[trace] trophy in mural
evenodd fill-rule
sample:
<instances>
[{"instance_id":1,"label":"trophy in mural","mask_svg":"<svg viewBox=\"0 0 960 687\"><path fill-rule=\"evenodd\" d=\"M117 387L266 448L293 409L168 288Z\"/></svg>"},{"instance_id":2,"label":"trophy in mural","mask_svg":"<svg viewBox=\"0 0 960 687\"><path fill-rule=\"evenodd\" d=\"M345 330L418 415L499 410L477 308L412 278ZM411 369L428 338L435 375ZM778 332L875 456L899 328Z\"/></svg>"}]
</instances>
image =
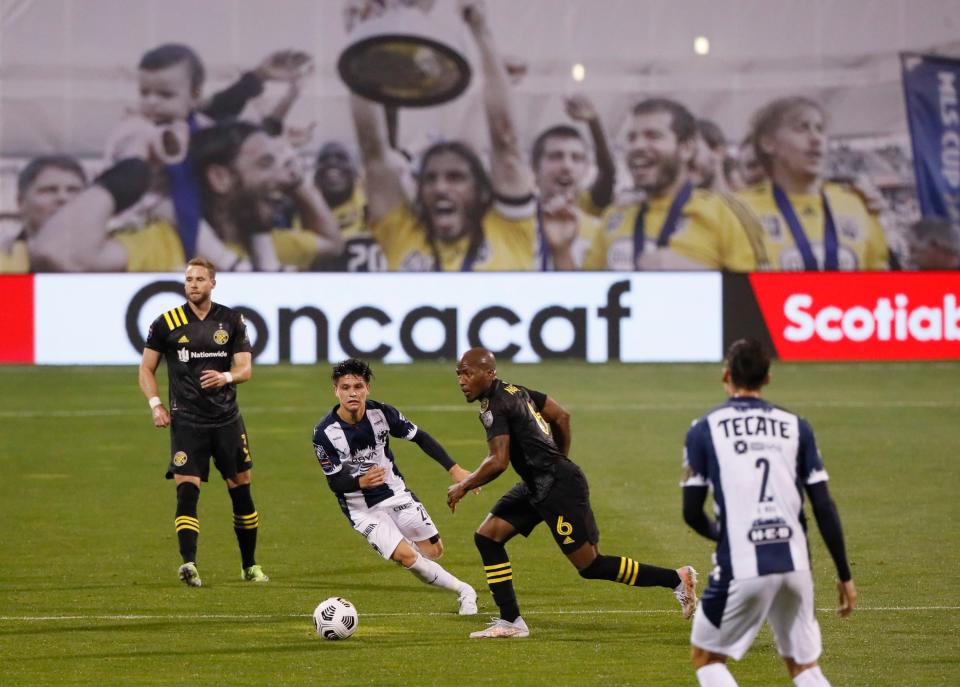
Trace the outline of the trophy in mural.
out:
<instances>
[{"instance_id":1,"label":"trophy in mural","mask_svg":"<svg viewBox=\"0 0 960 687\"><path fill-rule=\"evenodd\" d=\"M453 3L445 2L435 9L433 0L350 0L346 6L347 45L338 59L338 69L342 79L353 92L389 106L420 107L440 104L458 97L469 85L471 69L459 41L461 33L460 23L449 9Z\"/></svg>"}]
</instances>

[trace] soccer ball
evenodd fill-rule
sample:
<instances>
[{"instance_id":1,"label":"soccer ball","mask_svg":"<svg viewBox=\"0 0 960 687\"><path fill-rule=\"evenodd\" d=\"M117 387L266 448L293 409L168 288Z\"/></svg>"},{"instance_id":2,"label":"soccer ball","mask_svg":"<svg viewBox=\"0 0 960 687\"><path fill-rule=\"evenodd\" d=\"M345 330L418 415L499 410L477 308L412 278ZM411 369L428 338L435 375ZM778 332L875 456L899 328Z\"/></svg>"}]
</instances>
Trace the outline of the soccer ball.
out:
<instances>
[{"instance_id":1,"label":"soccer ball","mask_svg":"<svg viewBox=\"0 0 960 687\"><path fill-rule=\"evenodd\" d=\"M313 617L317 633L325 639L332 640L346 639L355 633L358 625L358 615L355 607L346 599L339 597L330 597L319 604L314 611Z\"/></svg>"}]
</instances>

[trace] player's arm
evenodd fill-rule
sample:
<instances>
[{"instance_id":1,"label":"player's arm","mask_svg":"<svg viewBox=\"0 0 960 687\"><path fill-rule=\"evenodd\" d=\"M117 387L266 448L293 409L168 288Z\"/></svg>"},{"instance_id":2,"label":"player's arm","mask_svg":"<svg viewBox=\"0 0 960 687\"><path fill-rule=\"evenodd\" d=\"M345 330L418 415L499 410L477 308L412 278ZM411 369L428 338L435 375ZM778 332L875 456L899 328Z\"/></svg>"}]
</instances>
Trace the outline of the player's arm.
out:
<instances>
[{"instance_id":1,"label":"player's arm","mask_svg":"<svg viewBox=\"0 0 960 687\"><path fill-rule=\"evenodd\" d=\"M686 524L703 537L713 541L719 541L720 536L718 524L707 516L704 510L709 490L708 486L684 486L682 490L683 498L683 517Z\"/></svg>"},{"instance_id":2,"label":"player's arm","mask_svg":"<svg viewBox=\"0 0 960 687\"><path fill-rule=\"evenodd\" d=\"M576 121L586 123L589 129L594 150L596 169L596 177L590 189L591 201L595 207L601 210L612 204L614 191L616 169L612 154L605 135L599 115L593 103L586 96L575 95L566 99L565 106L568 115Z\"/></svg>"},{"instance_id":3,"label":"player's arm","mask_svg":"<svg viewBox=\"0 0 960 687\"><path fill-rule=\"evenodd\" d=\"M423 452L447 470L454 482L458 482L464 479L470 475L469 471L457 464L449 455L442 445L434 438L421 428L418 428L417 432L411 440L414 443L418 445Z\"/></svg>"},{"instance_id":4,"label":"player's arm","mask_svg":"<svg viewBox=\"0 0 960 687\"><path fill-rule=\"evenodd\" d=\"M509 462L509 455L510 439L508 433L492 437L488 441L489 454L484 459L478 468L461 481L452 485L448 489L448 505L451 511L455 511L456 504L463 498L467 491L476 489L492 481L507 469Z\"/></svg>"},{"instance_id":5,"label":"player's arm","mask_svg":"<svg viewBox=\"0 0 960 687\"><path fill-rule=\"evenodd\" d=\"M233 356L230 370L226 372L210 369L203 371L200 377L201 389L220 388L229 384L239 384L248 381L252 376L252 354L248 352L236 352Z\"/></svg>"},{"instance_id":6,"label":"player's arm","mask_svg":"<svg viewBox=\"0 0 960 687\"><path fill-rule=\"evenodd\" d=\"M278 152L286 175L285 190L296 205L304 229L316 235L317 256L337 256L343 251L344 241L338 224L322 195L305 173L294 148L284 139L278 141Z\"/></svg>"},{"instance_id":7,"label":"player's arm","mask_svg":"<svg viewBox=\"0 0 960 687\"><path fill-rule=\"evenodd\" d=\"M404 191L401 175L391 160L385 123L381 108L370 101L355 95L350 95L350 104L365 173L365 185L368 191L367 206L369 223L374 223L384 218L388 213L406 202L407 197Z\"/></svg>"},{"instance_id":8,"label":"player's arm","mask_svg":"<svg viewBox=\"0 0 960 687\"><path fill-rule=\"evenodd\" d=\"M684 446L681 483L683 498L683 519L695 532L712 541L719 541L720 535L719 525L706 514L704 509L709 491L708 471L710 446L711 440L708 425L701 420L693 424L686 434Z\"/></svg>"},{"instance_id":9,"label":"player's arm","mask_svg":"<svg viewBox=\"0 0 960 687\"><path fill-rule=\"evenodd\" d=\"M841 523L835 503L830 495L826 480L806 485L806 489L820 533L835 564L838 576L838 589L840 600L838 612L844 618L852 612L856 604L857 593L847 559Z\"/></svg>"},{"instance_id":10,"label":"player's arm","mask_svg":"<svg viewBox=\"0 0 960 687\"><path fill-rule=\"evenodd\" d=\"M150 185L152 174L148 162L138 158L127 158L117 163L103 173L86 189L61 208L43 224L29 242L31 263L36 271L126 271L128 262L127 250L120 242L110 238L108 224L112 216L128 208L138 201Z\"/></svg>"},{"instance_id":11,"label":"player's arm","mask_svg":"<svg viewBox=\"0 0 960 687\"><path fill-rule=\"evenodd\" d=\"M512 199L525 198L534 192L532 173L520 148L519 133L513 108L511 87L504 63L496 46L492 30L489 25L486 9L482 0L461 0L460 7L464 19L478 47L484 79L483 96L491 147L490 176L494 191L499 196Z\"/></svg>"},{"instance_id":12,"label":"player's arm","mask_svg":"<svg viewBox=\"0 0 960 687\"><path fill-rule=\"evenodd\" d=\"M544 419L549 423L554 440L559 450L565 455L569 455L572 440L571 425L571 414L551 398L547 396L540 412Z\"/></svg>"},{"instance_id":13,"label":"player's arm","mask_svg":"<svg viewBox=\"0 0 960 687\"><path fill-rule=\"evenodd\" d=\"M139 367L138 376L139 385L151 409L154 425L160 428L167 427L170 423L170 415L159 396L156 373L161 357L160 352L150 348L144 348L141 362Z\"/></svg>"}]
</instances>

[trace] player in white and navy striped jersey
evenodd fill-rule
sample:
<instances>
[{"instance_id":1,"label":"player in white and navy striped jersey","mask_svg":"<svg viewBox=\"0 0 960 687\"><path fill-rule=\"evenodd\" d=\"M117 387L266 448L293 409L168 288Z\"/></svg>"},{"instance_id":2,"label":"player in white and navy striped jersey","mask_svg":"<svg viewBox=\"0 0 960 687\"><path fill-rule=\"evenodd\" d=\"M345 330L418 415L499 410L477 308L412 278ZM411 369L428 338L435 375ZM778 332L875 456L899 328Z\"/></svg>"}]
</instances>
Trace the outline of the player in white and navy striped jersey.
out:
<instances>
[{"instance_id":1,"label":"player in white and navy striped jersey","mask_svg":"<svg viewBox=\"0 0 960 687\"><path fill-rule=\"evenodd\" d=\"M460 615L472 615L477 613L476 593L471 586L457 579L435 561L443 554L443 544L437 529L423 505L407 487L395 462L389 443L389 436L413 441L429 456L445 468L456 483L470 473L457 465L435 439L407 419L395 407L368 399L372 374L368 364L358 359L349 359L333 366L334 392L340 402L315 426L313 437L315 453L330 487L351 524L384 559L395 561L426 583L457 592Z\"/></svg>"},{"instance_id":2,"label":"player in white and navy striped jersey","mask_svg":"<svg viewBox=\"0 0 960 687\"><path fill-rule=\"evenodd\" d=\"M771 624L779 651L797 687L829 687L816 661L821 653L821 634L814 612L814 594L803 506L804 492L809 497L817 523L837 570L841 618L851 614L858 597L847 561L840 519L827 487L827 477L811 426L803 419L760 398L760 389L769 382L770 357L758 341L743 339L730 345L722 378L730 399L695 422L687 434L684 453L683 504L684 520L701 535L717 542L715 566L694 619L691 637L693 663L701 687L735 687L736 683L726 666L728 656L740 661L765 620ZM716 521L710 519L702 510L712 488Z\"/></svg>"}]
</instances>

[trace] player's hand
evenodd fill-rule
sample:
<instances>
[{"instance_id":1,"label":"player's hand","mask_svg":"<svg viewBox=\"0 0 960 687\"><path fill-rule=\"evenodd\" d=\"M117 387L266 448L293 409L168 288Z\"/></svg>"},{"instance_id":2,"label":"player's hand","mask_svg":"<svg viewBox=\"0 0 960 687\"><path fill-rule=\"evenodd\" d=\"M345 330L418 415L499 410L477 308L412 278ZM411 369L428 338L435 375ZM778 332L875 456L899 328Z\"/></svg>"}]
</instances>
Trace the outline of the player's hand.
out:
<instances>
[{"instance_id":1,"label":"player's hand","mask_svg":"<svg viewBox=\"0 0 960 687\"><path fill-rule=\"evenodd\" d=\"M565 99L565 108L568 115L576 121L588 123L599 118L596 108L590 99L582 95L574 95Z\"/></svg>"},{"instance_id":2,"label":"player's hand","mask_svg":"<svg viewBox=\"0 0 960 687\"><path fill-rule=\"evenodd\" d=\"M503 65L511 84L515 86L521 82L528 72L528 63L521 58L516 56L507 55L502 58Z\"/></svg>"},{"instance_id":3,"label":"player's hand","mask_svg":"<svg viewBox=\"0 0 960 687\"><path fill-rule=\"evenodd\" d=\"M578 221L572 197L562 194L557 194L544 200L542 204L544 236L550 247L554 250L570 248L576 237L578 232Z\"/></svg>"},{"instance_id":4,"label":"player's hand","mask_svg":"<svg viewBox=\"0 0 960 687\"><path fill-rule=\"evenodd\" d=\"M386 481L386 470L381 466L376 466L359 478L358 483L361 488L368 488L378 486L384 484Z\"/></svg>"},{"instance_id":5,"label":"player's hand","mask_svg":"<svg viewBox=\"0 0 960 687\"><path fill-rule=\"evenodd\" d=\"M308 181L300 158L290 141L284 137L277 137L273 139L274 151L282 171L283 176L282 185L284 192L291 194L304 183Z\"/></svg>"},{"instance_id":6,"label":"player's hand","mask_svg":"<svg viewBox=\"0 0 960 687\"><path fill-rule=\"evenodd\" d=\"M206 370L200 375L201 388L204 389L219 388L225 386L228 382L223 372L212 370Z\"/></svg>"},{"instance_id":7,"label":"player's hand","mask_svg":"<svg viewBox=\"0 0 960 687\"><path fill-rule=\"evenodd\" d=\"M473 473L458 465L454 465L449 471L450 476L454 482L461 482L469 477ZM478 487L472 490L475 495L481 493L481 487Z\"/></svg>"},{"instance_id":8,"label":"player's hand","mask_svg":"<svg viewBox=\"0 0 960 687\"><path fill-rule=\"evenodd\" d=\"M851 580L846 582L838 581L837 586L839 597L837 612L840 617L844 618L850 615L853 611L856 605L857 597L857 591L853 581Z\"/></svg>"},{"instance_id":9,"label":"player's hand","mask_svg":"<svg viewBox=\"0 0 960 687\"><path fill-rule=\"evenodd\" d=\"M154 426L158 428L164 428L169 426L171 419L169 413L165 407L161 404L152 409L152 414Z\"/></svg>"},{"instance_id":10,"label":"player's hand","mask_svg":"<svg viewBox=\"0 0 960 687\"><path fill-rule=\"evenodd\" d=\"M487 28L487 12L484 0L460 0L459 7L461 15L468 26L475 34Z\"/></svg>"},{"instance_id":11,"label":"player's hand","mask_svg":"<svg viewBox=\"0 0 960 687\"><path fill-rule=\"evenodd\" d=\"M255 70L258 77L263 81L275 80L274 81L296 82L310 74L314 68L313 58L307 52L292 50L281 50L268 55Z\"/></svg>"},{"instance_id":12,"label":"player's hand","mask_svg":"<svg viewBox=\"0 0 960 687\"><path fill-rule=\"evenodd\" d=\"M307 146L313 139L317 124L317 121L313 121L304 126L289 125L285 127L284 133L290 145L296 148L301 148Z\"/></svg>"},{"instance_id":13,"label":"player's hand","mask_svg":"<svg viewBox=\"0 0 960 687\"><path fill-rule=\"evenodd\" d=\"M454 483L448 487L448 494L447 503L452 513L455 512L457 503L465 496L466 491L461 482Z\"/></svg>"}]
</instances>

